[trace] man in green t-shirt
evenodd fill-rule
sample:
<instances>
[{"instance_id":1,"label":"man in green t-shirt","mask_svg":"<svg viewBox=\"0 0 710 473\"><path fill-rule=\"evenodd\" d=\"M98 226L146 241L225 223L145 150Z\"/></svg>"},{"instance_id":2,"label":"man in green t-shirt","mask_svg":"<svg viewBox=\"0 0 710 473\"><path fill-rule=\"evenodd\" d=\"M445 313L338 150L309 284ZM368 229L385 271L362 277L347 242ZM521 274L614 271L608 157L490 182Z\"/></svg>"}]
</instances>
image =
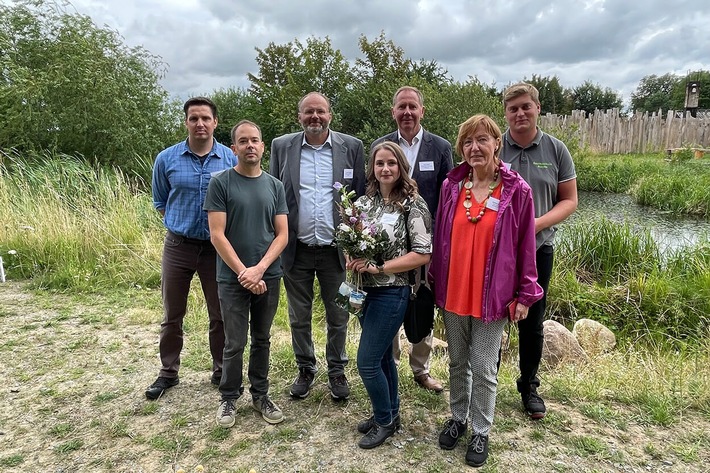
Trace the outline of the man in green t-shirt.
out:
<instances>
[{"instance_id":1,"label":"man in green t-shirt","mask_svg":"<svg viewBox=\"0 0 710 473\"><path fill-rule=\"evenodd\" d=\"M221 401L216 417L218 425L228 429L235 424L235 402L243 392L243 355L249 331L251 336L248 374L253 407L268 423L275 424L283 421L283 413L268 397L269 379L270 331L279 302L280 282L282 275L280 256L288 241L287 208L283 183L261 169L261 160L264 150L260 128L254 123L242 120L232 130L232 150L237 157L237 165L213 177L208 187L204 208L208 213L211 240L219 256L217 264L217 283L225 333L225 344L222 375L219 386Z\"/></svg>"}]
</instances>

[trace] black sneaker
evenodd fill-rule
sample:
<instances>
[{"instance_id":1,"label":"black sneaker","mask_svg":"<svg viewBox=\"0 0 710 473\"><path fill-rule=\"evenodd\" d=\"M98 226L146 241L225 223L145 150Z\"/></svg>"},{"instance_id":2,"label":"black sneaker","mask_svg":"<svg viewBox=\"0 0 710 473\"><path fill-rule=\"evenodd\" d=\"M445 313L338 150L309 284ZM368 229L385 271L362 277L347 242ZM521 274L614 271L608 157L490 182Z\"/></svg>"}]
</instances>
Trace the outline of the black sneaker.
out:
<instances>
[{"instance_id":1,"label":"black sneaker","mask_svg":"<svg viewBox=\"0 0 710 473\"><path fill-rule=\"evenodd\" d=\"M469 441L465 458L467 465L474 467L480 467L486 462L488 455L488 436L476 434L471 437Z\"/></svg>"},{"instance_id":2,"label":"black sneaker","mask_svg":"<svg viewBox=\"0 0 710 473\"><path fill-rule=\"evenodd\" d=\"M329 377L329 381L328 385L331 391L331 395L334 400L347 400L350 394L350 390L348 382L346 377L343 373L341 375Z\"/></svg>"},{"instance_id":3,"label":"black sneaker","mask_svg":"<svg viewBox=\"0 0 710 473\"><path fill-rule=\"evenodd\" d=\"M162 396L166 390L179 384L179 378L177 377L174 378L158 377L154 383L149 386L145 392L146 398L151 400L155 400Z\"/></svg>"},{"instance_id":4,"label":"black sneaker","mask_svg":"<svg viewBox=\"0 0 710 473\"><path fill-rule=\"evenodd\" d=\"M315 383L315 378L314 373L309 372L304 368L300 368L298 377L296 379L293 383L290 389L290 395L294 397L301 398L305 398L309 395L310 391L310 387Z\"/></svg>"},{"instance_id":5,"label":"black sneaker","mask_svg":"<svg viewBox=\"0 0 710 473\"><path fill-rule=\"evenodd\" d=\"M542 398L537 394L536 387L531 386L530 391L521 393L522 403L525 411L531 419L536 420L544 418L546 414L546 407Z\"/></svg>"},{"instance_id":6,"label":"black sneaker","mask_svg":"<svg viewBox=\"0 0 710 473\"><path fill-rule=\"evenodd\" d=\"M439 436L439 447L446 450L451 450L455 448L459 440L465 433L467 429L467 426L465 422L459 422L449 418L446 422L442 431Z\"/></svg>"},{"instance_id":7,"label":"black sneaker","mask_svg":"<svg viewBox=\"0 0 710 473\"><path fill-rule=\"evenodd\" d=\"M370 430L375 424L374 415L358 423L357 428L358 432L365 434L370 431ZM399 413L393 418L395 425L395 430L398 431L401 427L401 419Z\"/></svg>"},{"instance_id":8,"label":"black sneaker","mask_svg":"<svg viewBox=\"0 0 710 473\"><path fill-rule=\"evenodd\" d=\"M389 425L385 426L374 423L372 427L362 438L357 445L363 449L369 449L374 448L384 443L386 439L392 436L396 431L395 421L392 421Z\"/></svg>"},{"instance_id":9,"label":"black sneaker","mask_svg":"<svg viewBox=\"0 0 710 473\"><path fill-rule=\"evenodd\" d=\"M221 379L222 375L222 371L214 371L211 377L211 384L215 386L219 386L220 384Z\"/></svg>"}]
</instances>

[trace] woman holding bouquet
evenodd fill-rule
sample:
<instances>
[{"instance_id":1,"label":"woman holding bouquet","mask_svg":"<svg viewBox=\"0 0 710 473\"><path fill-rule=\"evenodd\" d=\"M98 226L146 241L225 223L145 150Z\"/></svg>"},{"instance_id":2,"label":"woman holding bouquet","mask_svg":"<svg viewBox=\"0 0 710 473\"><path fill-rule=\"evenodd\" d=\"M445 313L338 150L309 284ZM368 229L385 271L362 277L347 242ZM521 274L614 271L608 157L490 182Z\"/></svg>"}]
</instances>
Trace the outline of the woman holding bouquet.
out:
<instances>
[{"instance_id":1,"label":"woman holding bouquet","mask_svg":"<svg viewBox=\"0 0 710 473\"><path fill-rule=\"evenodd\" d=\"M502 334L508 317L513 322L526 318L529 307L543 296L543 289L538 285L535 261L535 221L531 189L520 176L500 162L501 132L497 124L487 115L475 115L460 125L455 150L465 161L450 171L442 186L437 216L434 252L428 278L433 283L436 304L442 308L450 359L450 405L452 418L447 421L439 437L439 444L442 449L453 450L466 431L470 420L471 434L465 458L467 464L476 467L484 465L488 455L488 436L493 420L496 395L498 362Z\"/></svg>"},{"instance_id":2,"label":"woman holding bouquet","mask_svg":"<svg viewBox=\"0 0 710 473\"><path fill-rule=\"evenodd\" d=\"M358 424L358 431L365 434L358 444L363 449L375 448L395 433L400 424L397 368L393 358L392 341L403 322L410 292L408 272L428 263L431 255L431 217L425 201L417 192L417 185L409 175L409 165L401 148L393 142L383 142L373 148L367 167L367 192L355 203L368 217L369 221L379 225L389 238L389 245L384 254L376 255L374 259L360 258L349 260L347 267L361 275L363 288L367 294L360 319L362 330L357 356L358 371L372 403L373 415ZM407 251L407 232L411 243L411 250Z\"/></svg>"}]
</instances>

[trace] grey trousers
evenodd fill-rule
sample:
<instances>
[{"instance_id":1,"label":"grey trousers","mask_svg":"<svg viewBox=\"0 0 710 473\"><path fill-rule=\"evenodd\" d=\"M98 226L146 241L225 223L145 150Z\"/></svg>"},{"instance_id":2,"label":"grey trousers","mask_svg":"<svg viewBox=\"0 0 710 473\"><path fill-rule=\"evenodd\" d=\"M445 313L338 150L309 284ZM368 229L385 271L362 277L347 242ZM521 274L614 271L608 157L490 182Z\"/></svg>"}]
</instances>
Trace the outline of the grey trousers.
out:
<instances>
[{"instance_id":1,"label":"grey trousers","mask_svg":"<svg viewBox=\"0 0 710 473\"><path fill-rule=\"evenodd\" d=\"M498 360L502 336L507 320L503 319L485 324L478 318L463 316L444 310L443 315L447 336L450 364L450 406L453 420L466 423L470 417L472 434L488 435L493 422L497 387Z\"/></svg>"},{"instance_id":2,"label":"grey trousers","mask_svg":"<svg viewBox=\"0 0 710 473\"><path fill-rule=\"evenodd\" d=\"M247 341L247 334L250 333L250 347L248 367L248 376L252 398L257 399L268 394L269 384L270 332L279 301L280 278L265 280L267 291L263 294L257 296L237 283L219 283L218 287L226 338L223 361L223 371L219 388L223 400L239 398L243 391L243 356Z\"/></svg>"},{"instance_id":3,"label":"grey trousers","mask_svg":"<svg viewBox=\"0 0 710 473\"><path fill-rule=\"evenodd\" d=\"M326 334L326 358L329 377L343 375L348 359L345 349L349 313L335 305L335 297L341 283L345 281L346 273L341 267L337 248L330 246L311 247L298 242L293 266L284 273L284 285L286 289L293 350L299 370L304 369L314 374L317 370L315 350L312 333L312 313L314 294L314 280L318 278L322 300L325 310Z\"/></svg>"}]
</instances>

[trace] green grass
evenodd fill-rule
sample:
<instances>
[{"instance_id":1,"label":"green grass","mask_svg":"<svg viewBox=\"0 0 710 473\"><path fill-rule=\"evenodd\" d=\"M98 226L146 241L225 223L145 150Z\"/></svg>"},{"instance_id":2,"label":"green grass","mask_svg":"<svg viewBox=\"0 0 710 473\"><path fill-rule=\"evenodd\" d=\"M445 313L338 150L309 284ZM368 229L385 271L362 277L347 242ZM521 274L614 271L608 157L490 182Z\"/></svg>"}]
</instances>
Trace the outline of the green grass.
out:
<instances>
[{"instance_id":1,"label":"green grass","mask_svg":"<svg viewBox=\"0 0 710 473\"><path fill-rule=\"evenodd\" d=\"M575 154L575 163L579 190L613 193L630 193L637 203L681 214L695 215L706 218L710 217L710 159L668 161L664 154L599 156L586 153Z\"/></svg>"}]
</instances>

